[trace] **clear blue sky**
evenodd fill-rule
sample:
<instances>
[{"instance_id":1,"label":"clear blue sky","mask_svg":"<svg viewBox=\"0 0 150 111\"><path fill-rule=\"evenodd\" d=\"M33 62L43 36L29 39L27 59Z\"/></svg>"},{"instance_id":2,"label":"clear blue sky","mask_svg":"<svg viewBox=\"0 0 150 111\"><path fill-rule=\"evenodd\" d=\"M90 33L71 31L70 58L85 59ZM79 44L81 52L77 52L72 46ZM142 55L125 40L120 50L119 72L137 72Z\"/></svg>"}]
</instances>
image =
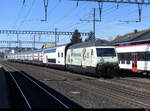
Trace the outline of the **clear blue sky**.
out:
<instances>
[{"instance_id":1,"label":"clear blue sky","mask_svg":"<svg viewBox=\"0 0 150 111\"><path fill-rule=\"evenodd\" d=\"M26 0L24 7L22 7L22 1L24 0L1 0L0 3L0 14L1 12L0 21L0 29L8 29L29 30L53 30L58 27L58 31L73 31L78 28L80 32L88 32L92 30L92 22L88 23L89 22L81 22L80 19L92 19L92 8L98 8L98 4L95 2L79 2L79 6L77 8L76 6L76 2L71 1L67 0L61 0L61 2L58 1L60 0L49 0L48 15L48 21L46 22L40 22L41 19L44 19L44 13L43 0ZM103 5L102 22L97 22L96 25L96 37L99 38L107 39L113 38L117 35L122 35L131 32L135 29L141 30L145 29L150 28L150 12L149 14L150 9L150 5L144 6L146 5L143 5L142 16L142 22L140 23L128 23L130 24L118 22L121 20L123 21L126 20L133 21L138 20L138 10L137 5L121 4L120 4L118 9L117 10L116 4L110 3L104 3ZM59 44L61 44L66 43L70 41L71 36L60 36ZM1 39L0 40L16 40L16 37L11 35L0 35ZM54 36L49 36L52 38L41 38L41 40L54 41ZM31 40L29 36L23 36L22 34L22 40ZM99 13L97 9L96 14L96 18L99 19ZM83 39L85 38L84 36Z\"/></svg>"}]
</instances>

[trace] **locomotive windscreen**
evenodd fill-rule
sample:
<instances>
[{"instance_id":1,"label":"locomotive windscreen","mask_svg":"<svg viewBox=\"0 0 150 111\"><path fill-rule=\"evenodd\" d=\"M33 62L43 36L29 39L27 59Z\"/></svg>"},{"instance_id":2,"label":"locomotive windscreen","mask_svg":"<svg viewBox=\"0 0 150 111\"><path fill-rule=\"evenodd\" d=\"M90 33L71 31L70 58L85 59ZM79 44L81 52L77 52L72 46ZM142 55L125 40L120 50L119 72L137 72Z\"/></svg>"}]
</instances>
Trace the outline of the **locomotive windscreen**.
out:
<instances>
[{"instance_id":1,"label":"locomotive windscreen","mask_svg":"<svg viewBox=\"0 0 150 111\"><path fill-rule=\"evenodd\" d=\"M97 54L98 57L105 56L116 56L116 54L114 48L96 48Z\"/></svg>"}]
</instances>

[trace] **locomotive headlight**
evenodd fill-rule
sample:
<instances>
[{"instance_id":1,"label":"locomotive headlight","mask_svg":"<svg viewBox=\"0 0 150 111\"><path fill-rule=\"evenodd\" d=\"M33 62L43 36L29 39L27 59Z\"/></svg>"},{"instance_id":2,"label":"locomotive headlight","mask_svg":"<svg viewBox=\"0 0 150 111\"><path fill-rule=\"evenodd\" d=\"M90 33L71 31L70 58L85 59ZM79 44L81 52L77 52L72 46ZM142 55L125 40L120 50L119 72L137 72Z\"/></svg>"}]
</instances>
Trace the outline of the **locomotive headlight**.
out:
<instances>
[{"instance_id":1,"label":"locomotive headlight","mask_svg":"<svg viewBox=\"0 0 150 111\"><path fill-rule=\"evenodd\" d=\"M97 64L100 66L102 66L102 64Z\"/></svg>"}]
</instances>

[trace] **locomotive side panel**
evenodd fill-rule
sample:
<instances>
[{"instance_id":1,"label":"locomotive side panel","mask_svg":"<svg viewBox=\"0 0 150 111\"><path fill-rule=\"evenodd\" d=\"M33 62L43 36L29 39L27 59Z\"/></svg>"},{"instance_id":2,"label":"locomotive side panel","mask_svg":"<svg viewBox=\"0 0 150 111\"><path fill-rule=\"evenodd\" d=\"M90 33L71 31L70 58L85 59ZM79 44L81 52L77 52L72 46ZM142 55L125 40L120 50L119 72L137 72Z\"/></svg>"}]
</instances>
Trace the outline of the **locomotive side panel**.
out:
<instances>
[{"instance_id":1,"label":"locomotive side panel","mask_svg":"<svg viewBox=\"0 0 150 111\"><path fill-rule=\"evenodd\" d=\"M79 72L86 73L84 72L95 73L93 74L97 73L97 70L103 70L103 71L109 67L113 68L112 69L116 66L117 66L117 58L114 47L110 46L94 46L90 47L86 47L74 48L69 48L67 52L66 63L67 67L69 70L73 70ZM97 67L99 64L99 69L97 69Z\"/></svg>"}]
</instances>

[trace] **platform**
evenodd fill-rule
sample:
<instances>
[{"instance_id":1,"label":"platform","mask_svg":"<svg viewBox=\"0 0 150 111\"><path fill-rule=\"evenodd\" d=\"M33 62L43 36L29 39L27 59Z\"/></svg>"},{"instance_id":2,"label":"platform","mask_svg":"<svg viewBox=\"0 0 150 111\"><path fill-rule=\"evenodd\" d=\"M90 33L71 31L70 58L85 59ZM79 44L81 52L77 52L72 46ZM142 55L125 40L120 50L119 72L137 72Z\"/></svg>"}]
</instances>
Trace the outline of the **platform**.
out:
<instances>
[{"instance_id":1,"label":"platform","mask_svg":"<svg viewBox=\"0 0 150 111\"><path fill-rule=\"evenodd\" d=\"M1 109L5 108L9 108L8 95L7 84L5 74L1 66L0 67L0 109L3 108Z\"/></svg>"}]
</instances>

